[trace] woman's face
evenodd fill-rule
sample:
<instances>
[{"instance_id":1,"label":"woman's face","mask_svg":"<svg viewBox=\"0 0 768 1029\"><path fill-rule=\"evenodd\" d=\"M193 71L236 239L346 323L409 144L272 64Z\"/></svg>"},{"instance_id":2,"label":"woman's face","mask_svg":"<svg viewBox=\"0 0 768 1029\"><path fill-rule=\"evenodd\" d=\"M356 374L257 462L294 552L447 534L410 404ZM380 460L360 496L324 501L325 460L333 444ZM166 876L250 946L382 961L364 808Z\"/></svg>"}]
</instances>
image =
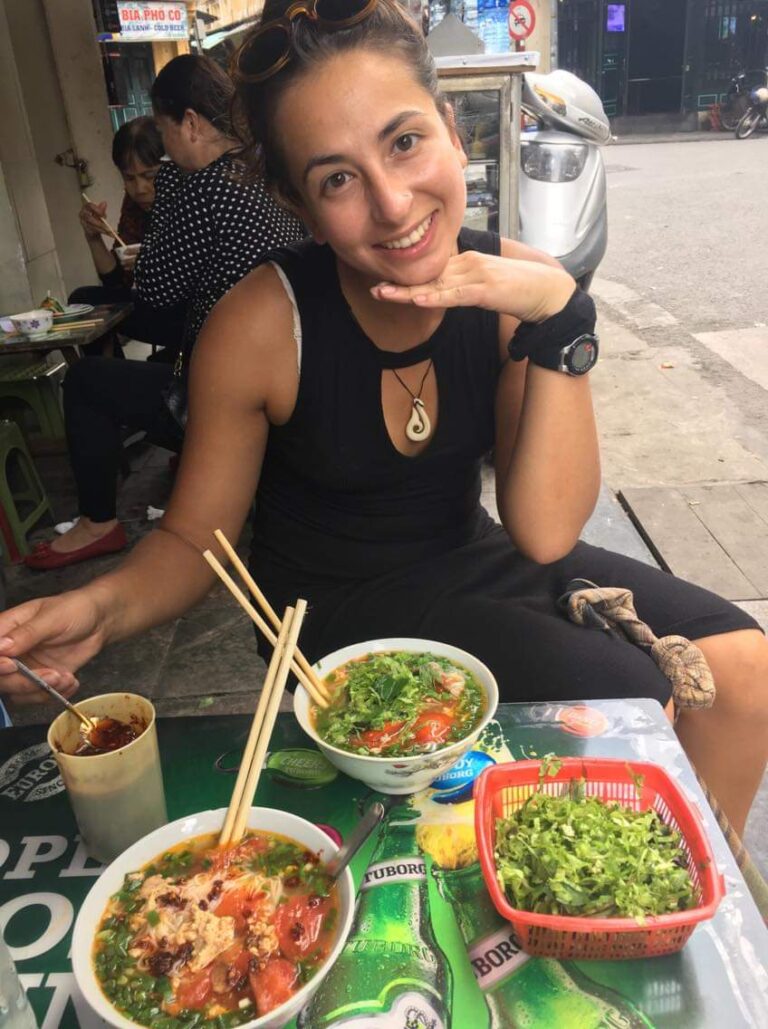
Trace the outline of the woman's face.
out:
<instances>
[{"instance_id":1,"label":"woman's face","mask_svg":"<svg viewBox=\"0 0 768 1029\"><path fill-rule=\"evenodd\" d=\"M464 216L466 199L463 169L467 163L459 139L435 107L434 101L401 58L359 49L330 60L298 80L283 96L277 109L275 129L286 145L289 176L301 203L299 213L318 242L328 242L345 265L361 274L368 284L387 281L416 285L439 277L456 246L456 239Z\"/></svg>"},{"instance_id":2,"label":"woman's face","mask_svg":"<svg viewBox=\"0 0 768 1029\"><path fill-rule=\"evenodd\" d=\"M146 165L134 156L121 171L126 194L145 211L149 211L152 207L155 197L155 178L159 169L159 164L151 165Z\"/></svg>"}]
</instances>

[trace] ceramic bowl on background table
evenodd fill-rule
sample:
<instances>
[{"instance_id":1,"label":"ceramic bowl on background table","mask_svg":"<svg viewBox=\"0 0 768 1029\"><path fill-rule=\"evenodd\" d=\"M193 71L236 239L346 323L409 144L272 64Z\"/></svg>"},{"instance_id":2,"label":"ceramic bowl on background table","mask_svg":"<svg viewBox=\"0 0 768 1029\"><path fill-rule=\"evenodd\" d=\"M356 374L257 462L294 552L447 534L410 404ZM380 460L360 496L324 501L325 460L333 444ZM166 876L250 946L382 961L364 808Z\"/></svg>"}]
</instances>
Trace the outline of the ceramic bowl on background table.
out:
<instances>
[{"instance_id":1,"label":"ceramic bowl on background table","mask_svg":"<svg viewBox=\"0 0 768 1029\"><path fill-rule=\"evenodd\" d=\"M53 312L40 308L8 316L15 331L29 337L44 335L51 330L53 323Z\"/></svg>"},{"instance_id":2,"label":"ceramic bowl on background table","mask_svg":"<svg viewBox=\"0 0 768 1029\"><path fill-rule=\"evenodd\" d=\"M356 754L329 744L322 739L315 725L310 698L302 686L298 684L294 697L294 712L302 728L333 765L346 774L381 792L392 794L410 794L425 788L449 769L474 745L495 713L498 705L498 684L488 667L471 654L451 645L435 641L410 638L389 638L358 643L340 649L319 660L313 667L321 679L348 662L376 653L399 651L430 654L450 660L472 673L483 691L485 704L481 718L468 734L455 742L439 746L431 752L401 757Z\"/></svg>"}]
</instances>

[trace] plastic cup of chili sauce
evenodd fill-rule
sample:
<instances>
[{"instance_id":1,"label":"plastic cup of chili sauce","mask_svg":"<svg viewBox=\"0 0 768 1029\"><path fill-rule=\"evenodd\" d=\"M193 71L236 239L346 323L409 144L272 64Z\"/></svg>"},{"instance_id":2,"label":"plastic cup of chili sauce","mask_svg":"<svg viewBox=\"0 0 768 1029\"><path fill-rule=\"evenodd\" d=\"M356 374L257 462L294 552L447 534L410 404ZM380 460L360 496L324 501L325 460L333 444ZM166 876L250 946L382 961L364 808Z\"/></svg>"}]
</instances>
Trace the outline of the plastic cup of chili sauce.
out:
<instances>
[{"instance_id":1,"label":"plastic cup of chili sauce","mask_svg":"<svg viewBox=\"0 0 768 1029\"><path fill-rule=\"evenodd\" d=\"M83 842L90 856L102 862L110 862L130 845L167 821L167 815L153 704L141 696L125 693L101 694L77 703L78 708L97 724L88 734L74 714L66 710L53 721L48 732L48 743L57 761Z\"/></svg>"}]
</instances>

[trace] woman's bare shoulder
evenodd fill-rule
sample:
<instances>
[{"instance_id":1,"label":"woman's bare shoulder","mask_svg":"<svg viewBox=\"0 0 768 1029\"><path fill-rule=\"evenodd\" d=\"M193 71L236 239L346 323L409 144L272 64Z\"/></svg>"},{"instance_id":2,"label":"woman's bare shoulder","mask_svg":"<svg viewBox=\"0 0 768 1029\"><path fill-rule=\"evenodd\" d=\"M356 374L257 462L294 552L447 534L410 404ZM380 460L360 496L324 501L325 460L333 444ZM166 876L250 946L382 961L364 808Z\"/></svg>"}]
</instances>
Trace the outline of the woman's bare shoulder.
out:
<instances>
[{"instance_id":1,"label":"woman's bare shoulder","mask_svg":"<svg viewBox=\"0 0 768 1029\"><path fill-rule=\"evenodd\" d=\"M291 303L278 274L272 264L264 264L249 273L232 288L213 308L205 323L202 336L207 336L214 330L218 338L224 336L232 340L233 344L261 350L284 346L293 341L293 311Z\"/></svg>"},{"instance_id":2,"label":"woman's bare shoulder","mask_svg":"<svg viewBox=\"0 0 768 1029\"><path fill-rule=\"evenodd\" d=\"M272 418L283 421L292 408L298 385L297 349L293 329L293 308L274 267L265 265L253 270L217 303L205 321L192 355L191 378L198 381L205 380L213 390L234 400L239 397L248 405L266 409Z\"/></svg>"}]
</instances>

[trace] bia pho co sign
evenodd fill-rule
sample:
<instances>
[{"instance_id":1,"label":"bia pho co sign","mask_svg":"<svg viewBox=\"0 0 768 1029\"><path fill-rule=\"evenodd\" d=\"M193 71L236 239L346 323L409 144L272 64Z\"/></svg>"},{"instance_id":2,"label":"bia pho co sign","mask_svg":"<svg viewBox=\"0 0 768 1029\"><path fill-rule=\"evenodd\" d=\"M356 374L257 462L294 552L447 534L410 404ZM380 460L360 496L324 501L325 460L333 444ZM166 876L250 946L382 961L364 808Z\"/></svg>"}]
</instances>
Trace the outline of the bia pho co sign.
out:
<instances>
[{"instance_id":1,"label":"bia pho co sign","mask_svg":"<svg viewBox=\"0 0 768 1029\"><path fill-rule=\"evenodd\" d=\"M187 4L178 0L174 2L149 2L149 0L118 0L117 5L121 28L119 41L131 41L186 40L188 36Z\"/></svg>"}]
</instances>

